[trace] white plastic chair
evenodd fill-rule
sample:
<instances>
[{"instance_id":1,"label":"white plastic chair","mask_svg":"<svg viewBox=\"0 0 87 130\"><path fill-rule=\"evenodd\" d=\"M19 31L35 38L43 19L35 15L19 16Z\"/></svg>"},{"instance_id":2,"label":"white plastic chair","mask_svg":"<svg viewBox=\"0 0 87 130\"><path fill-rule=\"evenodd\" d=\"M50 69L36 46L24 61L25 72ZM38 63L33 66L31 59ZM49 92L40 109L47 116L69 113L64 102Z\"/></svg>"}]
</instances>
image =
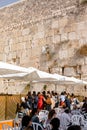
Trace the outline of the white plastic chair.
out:
<instances>
[{"instance_id":1,"label":"white plastic chair","mask_svg":"<svg viewBox=\"0 0 87 130\"><path fill-rule=\"evenodd\" d=\"M47 120L48 114L49 112L46 110L42 110L40 111L38 116L40 121L44 120L45 122Z\"/></svg>"},{"instance_id":2,"label":"white plastic chair","mask_svg":"<svg viewBox=\"0 0 87 130\"><path fill-rule=\"evenodd\" d=\"M48 115L49 111L45 110L41 110L39 113L39 115Z\"/></svg>"},{"instance_id":3,"label":"white plastic chair","mask_svg":"<svg viewBox=\"0 0 87 130\"><path fill-rule=\"evenodd\" d=\"M47 124L45 129L47 130L51 130L51 125L49 124Z\"/></svg>"},{"instance_id":4,"label":"white plastic chair","mask_svg":"<svg viewBox=\"0 0 87 130\"><path fill-rule=\"evenodd\" d=\"M15 127L11 130L20 130L20 127Z\"/></svg>"},{"instance_id":5,"label":"white plastic chair","mask_svg":"<svg viewBox=\"0 0 87 130\"><path fill-rule=\"evenodd\" d=\"M84 119L83 122L82 130L87 130L87 120Z\"/></svg>"},{"instance_id":6,"label":"white plastic chair","mask_svg":"<svg viewBox=\"0 0 87 130\"><path fill-rule=\"evenodd\" d=\"M31 124L33 125L33 129L36 130L40 130L38 129L43 130L44 130L44 129L41 124L34 122Z\"/></svg>"},{"instance_id":7,"label":"white plastic chair","mask_svg":"<svg viewBox=\"0 0 87 130\"><path fill-rule=\"evenodd\" d=\"M3 124L2 126L2 130L13 130L13 127L10 126L6 124Z\"/></svg>"},{"instance_id":8,"label":"white plastic chair","mask_svg":"<svg viewBox=\"0 0 87 130\"><path fill-rule=\"evenodd\" d=\"M55 111L58 118L60 118L61 114L65 111L61 108L59 108L61 107L55 108Z\"/></svg>"},{"instance_id":9,"label":"white plastic chair","mask_svg":"<svg viewBox=\"0 0 87 130\"><path fill-rule=\"evenodd\" d=\"M84 113L84 118L87 122L87 113Z\"/></svg>"},{"instance_id":10,"label":"white plastic chair","mask_svg":"<svg viewBox=\"0 0 87 130\"><path fill-rule=\"evenodd\" d=\"M72 125L81 125L79 126L83 125L83 121L84 119L82 115L72 115L71 120Z\"/></svg>"}]
</instances>

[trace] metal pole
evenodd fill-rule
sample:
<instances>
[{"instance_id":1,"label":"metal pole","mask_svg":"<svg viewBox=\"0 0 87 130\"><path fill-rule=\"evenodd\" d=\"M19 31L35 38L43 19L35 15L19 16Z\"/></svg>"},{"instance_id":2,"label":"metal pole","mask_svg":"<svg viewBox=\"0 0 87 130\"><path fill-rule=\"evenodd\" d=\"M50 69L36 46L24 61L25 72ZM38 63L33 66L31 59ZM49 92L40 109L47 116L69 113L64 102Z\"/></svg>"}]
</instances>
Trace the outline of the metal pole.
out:
<instances>
[{"instance_id":1,"label":"metal pole","mask_svg":"<svg viewBox=\"0 0 87 130\"><path fill-rule=\"evenodd\" d=\"M57 84L55 84L55 92L57 92Z\"/></svg>"}]
</instances>

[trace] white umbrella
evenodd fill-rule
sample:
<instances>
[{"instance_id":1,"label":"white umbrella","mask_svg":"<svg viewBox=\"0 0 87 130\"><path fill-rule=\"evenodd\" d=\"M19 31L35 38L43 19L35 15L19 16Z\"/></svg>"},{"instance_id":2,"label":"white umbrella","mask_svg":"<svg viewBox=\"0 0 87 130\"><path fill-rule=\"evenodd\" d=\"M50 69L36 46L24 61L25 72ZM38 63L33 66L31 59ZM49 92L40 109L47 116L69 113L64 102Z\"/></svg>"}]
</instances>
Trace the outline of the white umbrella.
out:
<instances>
[{"instance_id":1,"label":"white umbrella","mask_svg":"<svg viewBox=\"0 0 87 130\"><path fill-rule=\"evenodd\" d=\"M53 81L58 80L54 78L56 77L52 76L54 75L43 71L41 71L35 68L31 67L28 67L30 68L26 68L28 69L26 74L26 72L24 73L19 73L11 74L1 75L0 78L14 79L22 80L27 81L40 81L38 82L43 81Z\"/></svg>"},{"instance_id":2,"label":"white umbrella","mask_svg":"<svg viewBox=\"0 0 87 130\"><path fill-rule=\"evenodd\" d=\"M45 81L49 82L47 81L52 82L57 82L61 84L63 83L64 84L75 84L73 83L77 84L79 83L82 84L87 84L87 82L82 80L80 80L76 78L72 77L68 77L57 74L50 74L46 72L38 70L38 69L31 67L27 68L18 66L17 65L9 64L5 62L1 62L0 60L0 78L8 78L12 79L11 78L15 79L19 79L27 81L29 80L31 81L35 81L42 82L40 81L45 82L43 81L47 82Z\"/></svg>"},{"instance_id":3,"label":"white umbrella","mask_svg":"<svg viewBox=\"0 0 87 130\"><path fill-rule=\"evenodd\" d=\"M73 77L71 77L71 81L72 81L78 84L78 83L81 84L87 84L87 82Z\"/></svg>"},{"instance_id":4,"label":"white umbrella","mask_svg":"<svg viewBox=\"0 0 87 130\"><path fill-rule=\"evenodd\" d=\"M25 76L25 80L29 80L34 81L35 80L41 82L39 81L44 81L42 82L47 81L53 81L58 80L53 76L54 75L43 71L41 71L37 69L30 74L29 73Z\"/></svg>"},{"instance_id":5,"label":"white umbrella","mask_svg":"<svg viewBox=\"0 0 87 130\"><path fill-rule=\"evenodd\" d=\"M15 79L24 80L24 81L39 82L48 82L52 83L50 82L57 84L87 84L87 82L82 80L76 79L78 78L64 76L60 75L55 73L56 74L52 74L42 71L41 71L37 69L32 67L26 68L21 67L22 69L21 70L25 72L23 73L18 73L5 75L1 75L0 78Z\"/></svg>"},{"instance_id":6,"label":"white umbrella","mask_svg":"<svg viewBox=\"0 0 87 130\"><path fill-rule=\"evenodd\" d=\"M76 78L75 77L71 77L63 76L58 74L54 74L54 77L60 81L60 85L61 84L87 84L87 82ZM60 80L59 79L60 76Z\"/></svg>"},{"instance_id":7,"label":"white umbrella","mask_svg":"<svg viewBox=\"0 0 87 130\"><path fill-rule=\"evenodd\" d=\"M7 62L1 62L0 60L0 75L12 74L17 73L21 73L29 71L28 70L27 68L21 67L16 65L5 63Z\"/></svg>"}]
</instances>

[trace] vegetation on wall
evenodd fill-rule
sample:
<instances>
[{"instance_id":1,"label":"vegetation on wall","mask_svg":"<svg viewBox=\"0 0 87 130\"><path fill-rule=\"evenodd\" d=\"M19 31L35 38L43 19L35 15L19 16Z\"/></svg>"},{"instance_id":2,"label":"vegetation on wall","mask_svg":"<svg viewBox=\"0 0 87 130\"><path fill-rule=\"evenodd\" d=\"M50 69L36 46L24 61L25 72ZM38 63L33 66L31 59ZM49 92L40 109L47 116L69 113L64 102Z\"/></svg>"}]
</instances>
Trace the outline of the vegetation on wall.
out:
<instances>
[{"instance_id":1,"label":"vegetation on wall","mask_svg":"<svg viewBox=\"0 0 87 130\"><path fill-rule=\"evenodd\" d=\"M79 0L80 4L87 4L87 0Z\"/></svg>"},{"instance_id":2,"label":"vegetation on wall","mask_svg":"<svg viewBox=\"0 0 87 130\"><path fill-rule=\"evenodd\" d=\"M27 94L30 89L30 84L28 83L25 87L25 88L22 92L23 94Z\"/></svg>"},{"instance_id":3,"label":"vegetation on wall","mask_svg":"<svg viewBox=\"0 0 87 130\"><path fill-rule=\"evenodd\" d=\"M47 85L44 85L43 88L45 91L47 89Z\"/></svg>"},{"instance_id":4,"label":"vegetation on wall","mask_svg":"<svg viewBox=\"0 0 87 130\"><path fill-rule=\"evenodd\" d=\"M80 55L87 56L87 45L83 45L78 51Z\"/></svg>"}]
</instances>

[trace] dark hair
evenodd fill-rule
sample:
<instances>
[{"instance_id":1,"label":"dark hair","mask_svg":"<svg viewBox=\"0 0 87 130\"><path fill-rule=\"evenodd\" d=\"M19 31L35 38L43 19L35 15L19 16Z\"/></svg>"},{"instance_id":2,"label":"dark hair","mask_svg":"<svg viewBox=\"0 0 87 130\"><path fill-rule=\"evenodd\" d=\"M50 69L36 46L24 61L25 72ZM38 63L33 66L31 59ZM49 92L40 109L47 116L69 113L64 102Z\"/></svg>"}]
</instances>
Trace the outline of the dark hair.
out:
<instances>
[{"instance_id":1,"label":"dark hair","mask_svg":"<svg viewBox=\"0 0 87 130\"><path fill-rule=\"evenodd\" d=\"M60 125L60 120L57 118L53 118L50 123L53 127L53 129L58 129Z\"/></svg>"},{"instance_id":2,"label":"dark hair","mask_svg":"<svg viewBox=\"0 0 87 130\"><path fill-rule=\"evenodd\" d=\"M66 108L64 111L65 113L69 113L70 112L69 108Z\"/></svg>"},{"instance_id":3,"label":"dark hair","mask_svg":"<svg viewBox=\"0 0 87 130\"><path fill-rule=\"evenodd\" d=\"M51 110L50 110L48 115L48 119L51 119L52 118L54 114L56 114L55 110L53 109Z\"/></svg>"},{"instance_id":4,"label":"dark hair","mask_svg":"<svg viewBox=\"0 0 87 130\"><path fill-rule=\"evenodd\" d=\"M66 130L81 130L81 127L78 125L73 125L67 128L69 129Z\"/></svg>"},{"instance_id":5,"label":"dark hair","mask_svg":"<svg viewBox=\"0 0 87 130\"><path fill-rule=\"evenodd\" d=\"M27 115L25 115L22 119L22 127L24 127L25 126L26 128L31 120L31 117Z\"/></svg>"},{"instance_id":6,"label":"dark hair","mask_svg":"<svg viewBox=\"0 0 87 130\"><path fill-rule=\"evenodd\" d=\"M29 127L25 128L25 130L33 130L33 126L27 126Z\"/></svg>"},{"instance_id":7,"label":"dark hair","mask_svg":"<svg viewBox=\"0 0 87 130\"><path fill-rule=\"evenodd\" d=\"M33 95L36 96L36 91L33 91Z\"/></svg>"},{"instance_id":8,"label":"dark hair","mask_svg":"<svg viewBox=\"0 0 87 130\"><path fill-rule=\"evenodd\" d=\"M30 115L32 118L35 114L36 113L38 112L37 108L32 109L32 112L30 114Z\"/></svg>"}]
</instances>

